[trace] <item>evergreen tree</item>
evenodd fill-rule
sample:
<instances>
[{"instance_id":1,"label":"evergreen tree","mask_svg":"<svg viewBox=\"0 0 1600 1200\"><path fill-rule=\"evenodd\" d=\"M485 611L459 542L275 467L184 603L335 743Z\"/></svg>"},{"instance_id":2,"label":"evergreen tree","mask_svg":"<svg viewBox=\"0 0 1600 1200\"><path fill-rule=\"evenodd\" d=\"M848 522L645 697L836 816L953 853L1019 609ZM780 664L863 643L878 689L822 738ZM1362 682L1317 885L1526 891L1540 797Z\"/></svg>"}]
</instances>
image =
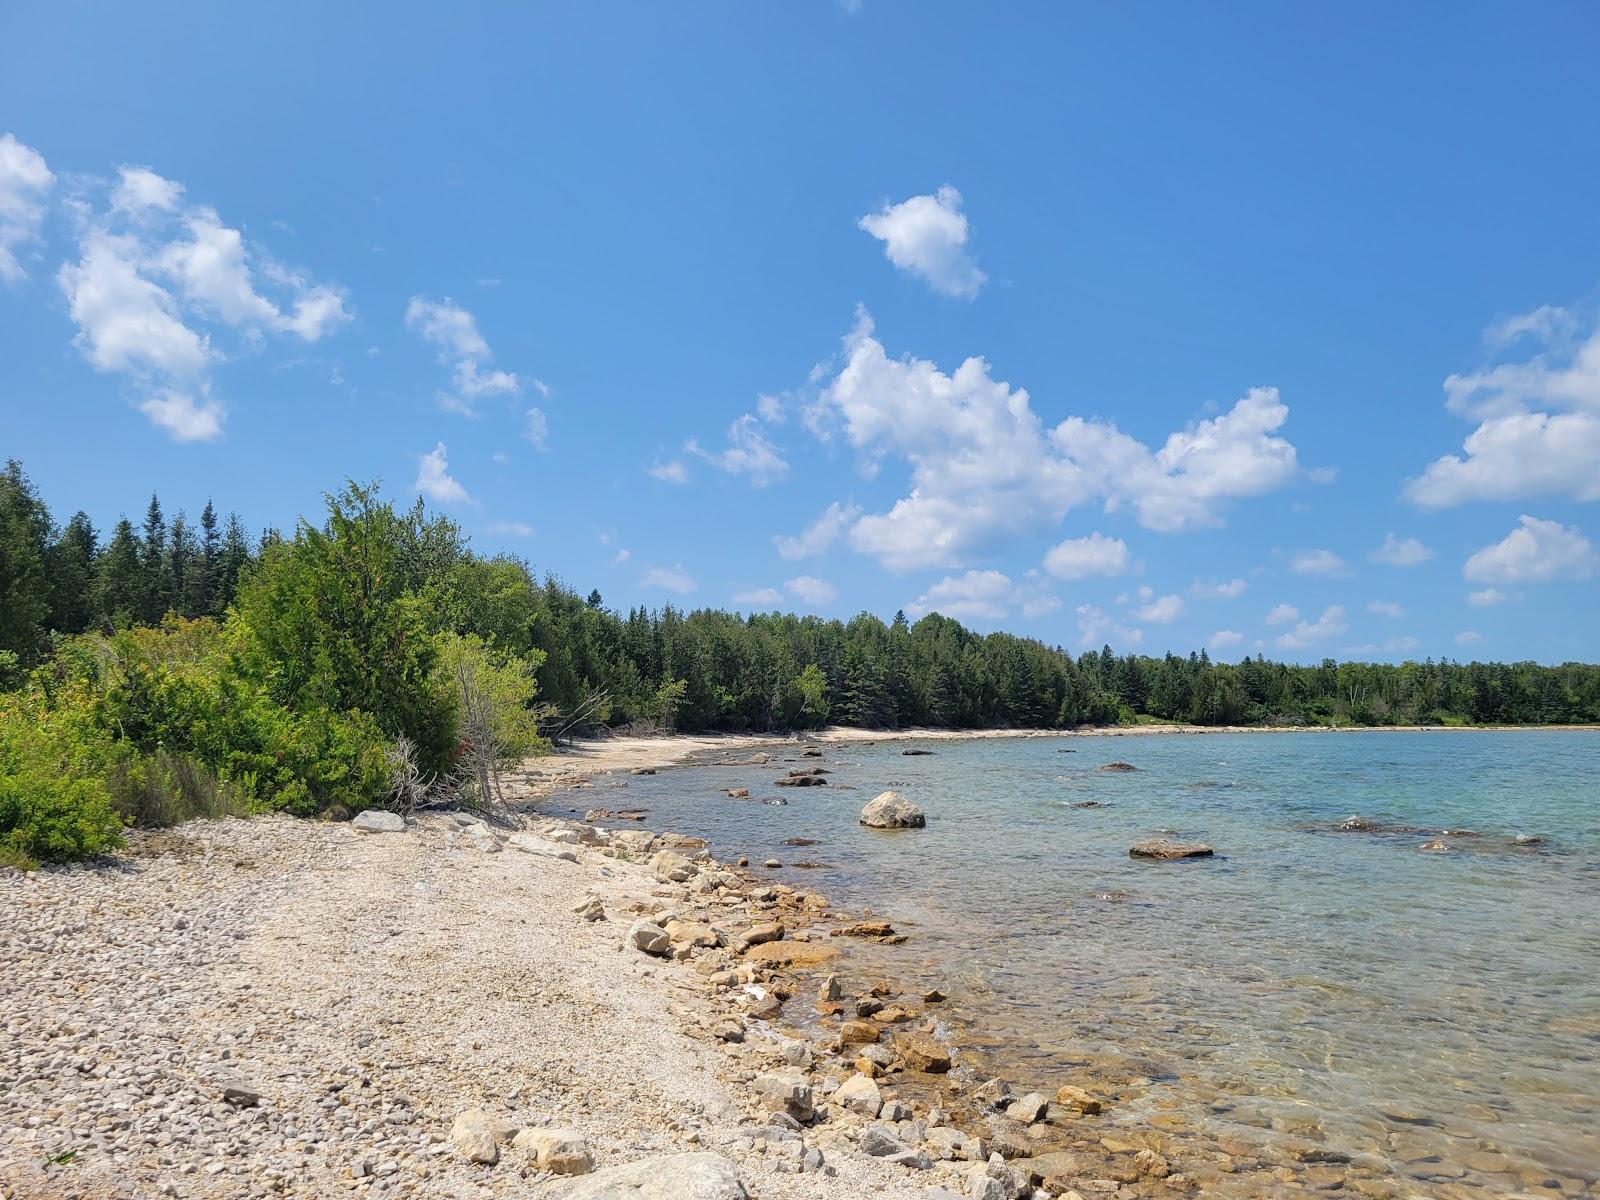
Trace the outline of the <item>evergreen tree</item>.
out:
<instances>
[{"instance_id":1,"label":"evergreen tree","mask_svg":"<svg viewBox=\"0 0 1600 1200\"><path fill-rule=\"evenodd\" d=\"M25 666L35 663L41 651L43 626L51 610L51 592L46 559L51 530L50 515L17 461L12 459L0 475L0 651L15 655L16 661Z\"/></svg>"},{"instance_id":2,"label":"evergreen tree","mask_svg":"<svg viewBox=\"0 0 1600 1200\"><path fill-rule=\"evenodd\" d=\"M168 561L169 582L167 591L170 608L186 618L202 615L199 610L191 608L191 588L195 586L199 557L199 546L184 514L181 509L173 521L169 532Z\"/></svg>"},{"instance_id":3,"label":"evergreen tree","mask_svg":"<svg viewBox=\"0 0 1600 1200\"><path fill-rule=\"evenodd\" d=\"M170 577L167 559L167 533L165 519L157 496L153 493L145 517L140 548L140 560L142 587L136 618L143 624L158 624L167 610L170 591Z\"/></svg>"},{"instance_id":4,"label":"evergreen tree","mask_svg":"<svg viewBox=\"0 0 1600 1200\"><path fill-rule=\"evenodd\" d=\"M231 605L237 593L243 572L253 560L248 537L238 515L230 513L225 528L213 576L212 614L219 616Z\"/></svg>"},{"instance_id":5,"label":"evergreen tree","mask_svg":"<svg viewBox=\"0 0 1600 1200\"><path fill-rule=\"evenodd\" d=\"M95 562L97 551L97 535L88 515L79 510L71 519L51 547L47 560L50 579L51 601L49 624L52 629L63 633L78 634L89 629L97 617L97 602L95 594Z\"/></svg>"},{"instance_id":6,"label":"evergreen tree","mask_svg":"<svg viewBox=\"0 0 1600 1200\"><path fill-rule=\"evenodd\" d=\"M130 521L124 517L114 527L112 538L96 564L96 610L101 621L120 628L134 623L138 618L144 595L144 586L139 539Z\"/></svg>"}]
</instances>

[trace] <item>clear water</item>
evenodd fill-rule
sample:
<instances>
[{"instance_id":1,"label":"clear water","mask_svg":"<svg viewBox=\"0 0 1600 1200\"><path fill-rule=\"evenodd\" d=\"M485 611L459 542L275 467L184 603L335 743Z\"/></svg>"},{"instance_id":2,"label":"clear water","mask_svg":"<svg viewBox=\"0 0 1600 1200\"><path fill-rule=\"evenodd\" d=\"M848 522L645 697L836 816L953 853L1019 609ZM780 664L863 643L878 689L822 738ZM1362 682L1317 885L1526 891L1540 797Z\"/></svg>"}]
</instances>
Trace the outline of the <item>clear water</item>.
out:
<instances>
[{"instance_id":1,"label":"clear water","mask_svg":"<svg viewBox=\"0 0 1600 1200\"><path fill-rule=\"evenodd\" d=\"M631 780L628 791L575 793L572 801L648 807L647 827L703 833L720 856L822 861L823 868L780 873L845 905L869 907L915 935L897 954L899 969L942 981L964 1012L978 1012L1012 1078L1044 1084L1115 1052L1141 1058L1157 1082L1118 1117L1136 1123L1158 1108L1208 1135L1266 1141L1308 1133L1330 1149L1380 1158L1401 1172L1492 1192L1520 1191L1545 1171L1571 1188L1600 1174L1600 734L1588 732L1452 732L1055 738L929 742L930 757L905 757L906 742L826 747L822 761L779 753L764 767L694 766ZM861 805L892 786L929 812L924 831L880 834L857 824ZM1129 844L1160 831L1212 844L1217 858L1172 864L1130 860ZM1480 837L1447 837L1450 853L1422 852L1432 833L1336 833L1350 814L1433 830L1473 829ZM775 789L791 761L833 770L827 788ZM1506 1155L1511 1172L1458 1165L1485 1149ZM1114 758L1135 763L1136 773L1096 773ZM749 787L754 801L726 799L733 786ZM1515 846L1518 833L1544 837L1538 847ZM803 850L781 844L793 836L819 840Z\"/></svg>"}]
</instances>

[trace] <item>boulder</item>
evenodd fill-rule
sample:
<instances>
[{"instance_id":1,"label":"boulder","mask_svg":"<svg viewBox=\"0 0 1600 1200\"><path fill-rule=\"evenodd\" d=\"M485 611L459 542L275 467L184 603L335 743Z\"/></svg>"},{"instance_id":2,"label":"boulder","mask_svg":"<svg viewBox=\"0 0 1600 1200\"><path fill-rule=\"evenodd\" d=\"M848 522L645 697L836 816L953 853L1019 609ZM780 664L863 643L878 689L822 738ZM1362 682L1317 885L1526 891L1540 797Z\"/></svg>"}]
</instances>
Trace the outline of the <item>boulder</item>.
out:
<instances>
[{"instance_id":1,"label":"boulder","mask_svg":"<svg viewBox=\"0 0 1600 1200\"><path fill-rule=\"evenodd\" d=\"M1139 769L1133 765L1122 761L1114 761L1102 765L1096 770L1101 773L1120 773L1133 772Z\"/></svg>"},{"instance_id":2,"label":"boulder","mask_svg":"<svg viewBox=\"0 0 1600 1200\"><path fill-rule=\"evenodd\" d=\"M597 921L605 918L603 903L600 898L592 896L581 901L573 907L573 912L585 921Z\"/></svg>"},{"instance_id":3,"label":"boulder","mask_svg":"<svg viewBox=\"0 0 1600 1200\"><path fill-rule=\"evenodd\" d=\"M801 1076L792 1074L765 1074L757 1077L751 1085L761 1105L769 1111L783 1113L799 1121L809 1121L814 1114L813 1092L809 1083Z\"/></svg>"},{"instance_id":4,"label":"boulder","mask_svg":"<svg viewBox=\"0 0 1600 1200\"><path fill-rule=\"evenodd\" d=\"M779 922L765 922L751 927L736 939L734 945L735 950L742 953L755 946L782 940L785 933L785 927Z\"/></svg>"},{"instance_id":5,"label":"boulder","mask_svg":"<svg viewBox=\"0 0 1600 1200\"><path fill-rule=\"evenodd\" d=\"M827 782L826 778L814 775L804 775L795 777L788 777L776 780L775 785L781 787L804 787L825 786Z\"/></svg>"},{"instance_id":6,"label":"boulder","mask_svg":"<svg viewBox=\"0 0 1600 1200\"><path fill-rule=\"evenodd\" d=\"M518 1133L512 1141L513 1148L523 1152L536 1167L557 1175L575 1176L589 1173L593 1167L593 1158L582 1135L570 1129L546 1128L527 1128Z\"/></svg>"},{"instance_id":7,"label":"boulder","mask_svg":"<svg viewBox=\"0 0 1600 1200\"><path fill-rule=\"evenodd\" d=\"M1104 1102L1086 1091L1072 1085L1064 1085L1056 1092L1054 1104L1087 1115L1095 1115L1103 1112Z\"/></svg>"},{"instance_id":8,"label":"boulder","mask_svg":"<svg viewBox=\"0 0 1600 1200\"><path fill-rule=\"evenodd\" d=\"M1043 1119L1048 1109L1048 1099L1037 1092L1026 1095L1010 1103L1005 1109L1006 1117L1026 1125L1035 1123Z\"/></svg>"},{"instance_id":9,"label":"boulder","mask_svg":"<svg viewBox=\"0 0 1600 1200\"><path fill-rule=\"evenodd\" d=\"M859 823L870 828L887 829L922 828L927 823L924 812L895 791L890 790L879 794L862 809Z\"/></svg>"},{"instance_id":10,"label":"boulder","mask_svg":"<svg viewBox=\"0 0 1600 1200\"><path fill-rule=\"evenodd\" d=\"M876 1043L880 1035L880 1027L869 1021L861 1020L853 1020L842 1023L838 1036L838 1043L841 1047Z\"/></svg>"},{"instance_id":11,"label":"boulder","mask_svg":"<svg viewBox=\"0 0 1600 1200\"><path fill-rule=\"evenodd\" d=\"M221 1096L224 1102L235 1107L256 1107L261 1101L261 1092L252 1085L240 1079L230 1078L220 1081Z\"/></svg>"},{"instance_id":12,"label":"boulder","mask_svg":"<svg viewBox=\"0 0 1600 1200\"><path fill-rule=\"evenodd\" d=\"M911 749L906 749L901 752L903 756L928 756L934 754L933 750L913 748Z\"/></svg>"},{"instance_id":13,"label":"boulder","mask_svg":"<svg viewBox=\"0 0 1600 1200\"><path fill-rule=\"evenodd\" d=\"M671 943L668 933L659 926L642 918L635 921L628 930L624 939L624 948L632 948L651 955L666 956L671 954Z\"/></svg>"},{"instance_id":14,"label":"boulder","mask_svg":"<svg viewBox=\"0 0 1600 1200\"><path fill-rule=\"evenodd\" d=\"M927 1034L908 1032L899 1034L894 1038L894 1048L910 1070L928 1073L945 1073L951 1069L952 1062L949 1050Z\"/></svg>"},{"instance_id":15,"label":"boulder","mask_svg":"<svg viewBox=\"0 0 1600 1200\"><path fill-rule=\"evenodd\" d=\"M880 1124L875 1124L867 1127L863 1132L860 1144L863 1152L874 1157L889 1158L909 1153L910 1149L902 1142L891 1128Z\"/></svg>"},{"instance_id":16,"label":"boulder","mask_svg":"<svg viewBox=\"0 0 1600 1200\"><path fill-rule=\"evenodd\" d=\"M538 835L526 832L520 832L510 836L505 843L508 847L534 856L574 863L578 861L577 852L565 846L550 842Z\"/></svg>"},{"instance_id":17,"label":"boulder","mask_svg":"<svg viewBox=\"0 0 1600 1200\"><path fill-rule=\"evenodd\" d=\"M740 1182L737 1170L731 1161L721 1155L701 1152L670 1155L602 1169L553 1194L551 1200L748 1200L748 1194Z\"/></svg>"},{"instance_id":18,"label":"boulder","mask_svg":"<svg viewBox=\"0 0 1600 1200\"><path fill-rule=\"evenodd\" d=\"M1191 858L1209 857L1214 854L1213 848L1203 843L1193 842L1177 842L1166 839L1153 839L1134 844L1129 851L1130 857L1160 860L1175 860Z\"/></svg>"},{"instance_id":19,"label":"boulder","mask_svg":"<svg viewBox=\"0 0 1600 1200\"><path fill-rule=\"evenodd\" d=\"M350 823L353 830L359 833L390 833L403 832L405 828L404 818L398 814L384 810L370 809L357 814Z\"/></svg>"},{"instance_id":20,"label":"boulder","mask_svg":"<svg viewBox=\"0 0 1600 1200\"><path fill-rule=\"evenodd\" d=\"M872 1079L863 1074L855 1074L843 1083L832 1096L833 1101L847 1109L870 1118L876 1118L884 1106L881 1092Z\"/></svg>"},{"instance_id":21,"label":"boulder","mask_svg":"<svg viewBox=\"0 0 1600 1200\"><path fill-rule=\"evenodd\" d=\"M676 883L686 882L697 873L698 867L684 855L669 849L658 852L649 862L658 881Z\"/></svg>"},{"instance_id":22,"label":"boulder","mask_svg":"<svg viewBox=\"0 0 1600 1200\"><path fill-rule=\"evenodd\" d=\"M510 1123L493 1117L482 1109L468 1109L457 1115L451 1128L450 1139L457 1150L471 1162L492 1165L498 1162L500 1144L511 1139L517 1130Z\"/></svg>"},{"instance_id":23,"label":"boulder","mask_svg":"<svg viewBox=\"0 0 1600 1200\"><path fill-rule=\"evenodd\" d=\"M728 788L726 793L729 798L738 799L748 799L750 795L749 789L745 787Z\"/></svg>"}]
</instances>

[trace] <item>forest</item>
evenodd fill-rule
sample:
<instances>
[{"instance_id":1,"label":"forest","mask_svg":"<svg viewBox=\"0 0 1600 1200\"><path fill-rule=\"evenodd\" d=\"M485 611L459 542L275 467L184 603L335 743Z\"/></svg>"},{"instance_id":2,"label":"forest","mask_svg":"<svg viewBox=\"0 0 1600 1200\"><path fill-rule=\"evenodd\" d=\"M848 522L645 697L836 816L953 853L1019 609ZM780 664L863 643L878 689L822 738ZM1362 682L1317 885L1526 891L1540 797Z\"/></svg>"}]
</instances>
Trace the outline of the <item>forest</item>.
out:
<instances>
[{"instance_id":1,"label":"forest","mask_svg":"<svg viewBox=\"0 0 1600 1200\"><path fill-rule=\"evenodd\" d=\"M840 724L879 728L1070 727L1164 721L1209 725L1600 723L1600 665L1454 662L1284 664L1257 657L1221 664L1204 653L1118 656L1108 647L1080 654L1008 633L980 634L934 612L914 622L862 613L846 622L793 614L633 608L624 614L509 555L477 555L456 523L417 504L401 511L370 486L350 484L328 498L321 518L254 534L206 500L197 523L152 496L138 525L122 517L105 538L81 510L59 522L14 460L0 477L0 846L21 860L74 857L113 843L122 824L168 821L196 811L279 809L309 815L393 802L396 771L435 780L452 776L475 743L491 741L498 761L541 750L550 738L619 727L708 731L788 731ZM462 714L482 710L475 735Z\"/></svg>"}]
</instances>

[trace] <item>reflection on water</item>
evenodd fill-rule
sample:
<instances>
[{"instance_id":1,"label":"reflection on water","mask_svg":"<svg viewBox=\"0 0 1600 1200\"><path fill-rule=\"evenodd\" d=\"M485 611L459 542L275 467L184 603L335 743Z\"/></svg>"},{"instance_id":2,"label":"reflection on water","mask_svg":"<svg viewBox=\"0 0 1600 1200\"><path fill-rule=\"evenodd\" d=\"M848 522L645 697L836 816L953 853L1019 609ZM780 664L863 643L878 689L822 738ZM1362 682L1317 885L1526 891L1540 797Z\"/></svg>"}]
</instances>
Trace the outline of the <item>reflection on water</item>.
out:
<instances>
[{"instance_id":1,"label":"reflection on water","mask_svg":"<svg viewBox=\"0 0 1600 1200\"><path fill-rule=\"evenodd\" d=\"M686 768L632 781L627 801L650 810L647 826L705 833L718 856L784 857L786 839L816 839L804 856L827 865L788 873L792 882L887 916L916 935L891 954L897 969L935 979L978 1012L1009 1075L1045 1083L1138 1058L1149 1087L1116 1116L1134 1124L1158 1112L1216 1137L1245 1142L1304 1137L1341 1154L1377 1156L1405 1177L1503 1193L1593 1181L1600 1159L1600 735L1581 732L1210 735L1073 739L1070 758L1057 738L928 743L934 755L904 757L904 743L827 747L830 787L785 790L786 806L763 806L785 765ZM882 835L856 824L861 804L891 783L930 813L926 830ZM1127 846L1154 833L1211 843L1217 858L1171 864L1130 860ZM1136 772L1098 773L1112 759L1134 763ZM728 800L724 789L743 786L753 800Z\"/></svg>"}]
</instances>

